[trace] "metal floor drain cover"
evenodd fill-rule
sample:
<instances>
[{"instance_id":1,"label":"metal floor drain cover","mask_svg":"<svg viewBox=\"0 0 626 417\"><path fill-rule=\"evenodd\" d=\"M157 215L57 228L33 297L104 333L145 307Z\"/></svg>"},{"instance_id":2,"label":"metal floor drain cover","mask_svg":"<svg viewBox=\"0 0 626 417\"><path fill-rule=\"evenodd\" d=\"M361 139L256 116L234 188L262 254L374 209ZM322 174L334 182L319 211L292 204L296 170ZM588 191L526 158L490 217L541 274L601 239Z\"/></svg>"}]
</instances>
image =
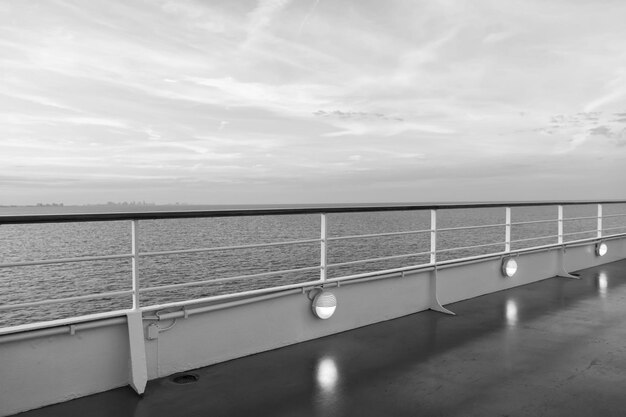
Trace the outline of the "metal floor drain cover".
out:
<instances>
[{"instance_id":1,"label":"metal floor drain cover","mask_svg":"<svg viewBox=\"0 0 626 417\"><path fill-rule=\"evenodd\" d=\"M172 382L173 382L177 384L188 384L196 382L199 380L199 376L195 374L187 373L186 374L182 374L176 375L171 378Z\"/></svg>"}]
</instances>

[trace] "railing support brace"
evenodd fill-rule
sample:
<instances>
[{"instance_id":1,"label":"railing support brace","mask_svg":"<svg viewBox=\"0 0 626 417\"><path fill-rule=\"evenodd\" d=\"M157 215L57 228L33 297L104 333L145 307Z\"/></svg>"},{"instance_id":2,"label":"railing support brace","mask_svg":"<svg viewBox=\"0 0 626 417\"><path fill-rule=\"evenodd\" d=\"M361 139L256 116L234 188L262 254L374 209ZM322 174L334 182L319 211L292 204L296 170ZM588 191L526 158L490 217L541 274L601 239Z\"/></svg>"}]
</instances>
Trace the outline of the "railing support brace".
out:
<instances>
[{"instance_id":1,"label":"railing support brace","mask_svg":"<svg viewBox=\"0 0 626 417\"><path fill-rule=\"evenodd\" d=\"M452 315L456 315L455 313L443 307L438 298L437 291L437 281L438 277L437 268L437 259L436 255L437 249L437 214L436 210L431 210L431 235L430 258L430 263L435 265L430 277L429 288L430 304L429 309L446 314Z\"/></svg>"},{"instance_id":2,"label":"railing support brace","mask_svg":"<svg viewBox=\"0 0 626 417\"><path fill-rule=\"evenodd\" d=\"M572 274L567 271L565 264L565 255L566 249L564 245L560 249L559 254L560 272L555 276L559 277L575 279L581 279L581 277L577 275Z\"/></svg>"},{"instance_id":3,"label":"railing support brace","mask_svg":"<svg viewBox=\"0 0 626 417\"><path fill-rule=\"evenodd\" d=\"M450 315L455 315L457 314L444 307L440 302L438 298L437 291L437 287L438 271L436 265L430 275L430 304L429 309L435 311Z\"/></svg>"},{"instance_id":4,"label":"railing support brace","mask_svg":"<svg viewBox=\"0 0 626 417\"><path fill-rule=\"evenodd\" d=\"M129 383L134 390L140 395L144 393L147 382L147 367L145 346L142 313L139 309L127 313L128 331L129 336L130 356L129 360L130 364L130 368Z\"/></svg>"}]
</instances>

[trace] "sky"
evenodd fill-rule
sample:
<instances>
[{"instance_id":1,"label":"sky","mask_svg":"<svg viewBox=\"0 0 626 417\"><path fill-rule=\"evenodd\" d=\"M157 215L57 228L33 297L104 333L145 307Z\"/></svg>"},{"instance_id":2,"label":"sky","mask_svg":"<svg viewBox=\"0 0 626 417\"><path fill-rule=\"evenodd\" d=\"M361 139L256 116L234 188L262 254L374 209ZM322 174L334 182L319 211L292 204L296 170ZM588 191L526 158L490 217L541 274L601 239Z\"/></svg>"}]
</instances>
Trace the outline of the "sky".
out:
<instances>
[{"instance_id":1,"label":"sky","mask_svg":"<svg viewBox=\"0 0 626 417\"><path fill-rule=\"evenodd\" d=\"M626 199L626 2L619 0L439 0L435 1L373 0L39 1L0 0L0 205L45 203L88 204L116 201L205 204L359 203Z\"/></svg>"}]
</instances>

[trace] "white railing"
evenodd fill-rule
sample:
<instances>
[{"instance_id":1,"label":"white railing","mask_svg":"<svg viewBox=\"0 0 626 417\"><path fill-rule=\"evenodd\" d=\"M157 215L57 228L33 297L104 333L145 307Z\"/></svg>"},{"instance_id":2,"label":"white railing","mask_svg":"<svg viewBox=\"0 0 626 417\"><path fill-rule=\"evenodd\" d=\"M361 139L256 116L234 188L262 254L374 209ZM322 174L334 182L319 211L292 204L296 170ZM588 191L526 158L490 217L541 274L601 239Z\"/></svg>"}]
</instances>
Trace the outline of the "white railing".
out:
<instances>
[{"instance_id":1,"label":"white railing","mask_svg":"<svg viewBox=\"0 0 626 417\"><path fill-rule=\"evenodd\" d=\"M295 209L237 210L190 212L114 213L105 214L0 216L0 224L17 224L125 220L130 221L131 253L2 263L0 268L8 268L119 259L131 259L131 289L13 303L0 305L0 311L114 297L132 296L132 309L109 311L103 315L107 317L132 311L150 311L171 307L178 307L205 302L219 302L230 299L253 296L298 288L302 289L327 283L371 277L382 277L407 271L441 267L498 256L557 247L619 237L626 235L626 224L614 227L603 227L603 219L626 217L626 213L602 215L603 204L625 204L624 200L612 202L568 202L489 204L338 207ZM152 219L280 215L287 214L316 214L320 216L320 238L225 246L159 251L139 251L139 229L141 220ZM142 258L174 255L300 245L319 244L319 265L179 283L161 285L141 286L139 266ZM430 210L430 228L414 230L340 236L330 236L329 231L332 227L328 221L328 213L403 211L408 210ZM169 303L141 305L140 294L237 281L246 281L279 275L307 272L319 271L319 279L296 283L245 290ZM414 235L430 235L430 250L331 263L328 256L331 242ZM505 223L471 225L437 228L437 213L438 209L489 208L504 208ZM437 240L439 232L477 231L504 227L503 241L492 242L446 248L439 248ZM423 257L429 260L422 263L352 274L329 278L328 271L334 268L416 257ZM512 222L512 207L543 206L557 206L557 218ZM553 224L557 225L557 234L512 239L513 228L517 226L545 224ZM563 214L563 205L597 204L597 215L565 218ZM502 248L484 254L440 260L437 255L498 246ZM564 226L566 222L596 220L595 229L564 233ZM515 249L511 248L513 244L554 239L554 243ZM593 233L594 237L566 241L567 236L583 235ZM66 319L54 323L73 323L75 319ZM21 326L4 327L13 331ZM622 231L606 235L606 231Z\"/></svg>"}]
</instances>

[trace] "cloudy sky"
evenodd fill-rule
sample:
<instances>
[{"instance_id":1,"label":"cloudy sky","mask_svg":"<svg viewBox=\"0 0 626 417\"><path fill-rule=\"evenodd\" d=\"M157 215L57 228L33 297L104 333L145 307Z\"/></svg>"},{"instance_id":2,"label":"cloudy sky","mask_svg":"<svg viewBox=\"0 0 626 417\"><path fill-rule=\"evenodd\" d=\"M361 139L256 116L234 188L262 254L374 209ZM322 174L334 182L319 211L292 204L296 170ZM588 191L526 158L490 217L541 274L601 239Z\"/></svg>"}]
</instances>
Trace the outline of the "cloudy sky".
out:
<instances>
[{"instance_id":1,"label":"cloudy sky","mask_svg":"<svg viewBox=\"0 0 626 417\"><path fill-rule=\"evenodd\" d=\"M0 204L31 204L39 202L89 203L130 200L200 203L321 203L626 198L626 1L502 0L377 1L373 0L41 1L0 0Z\"/></svg>"}]
</instances>

